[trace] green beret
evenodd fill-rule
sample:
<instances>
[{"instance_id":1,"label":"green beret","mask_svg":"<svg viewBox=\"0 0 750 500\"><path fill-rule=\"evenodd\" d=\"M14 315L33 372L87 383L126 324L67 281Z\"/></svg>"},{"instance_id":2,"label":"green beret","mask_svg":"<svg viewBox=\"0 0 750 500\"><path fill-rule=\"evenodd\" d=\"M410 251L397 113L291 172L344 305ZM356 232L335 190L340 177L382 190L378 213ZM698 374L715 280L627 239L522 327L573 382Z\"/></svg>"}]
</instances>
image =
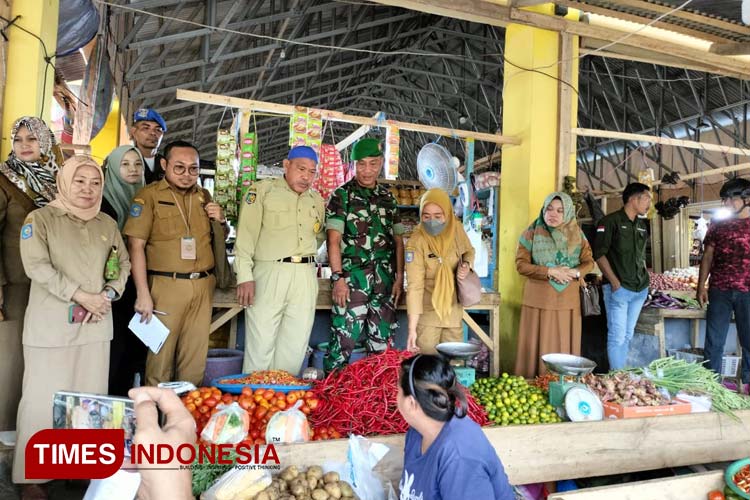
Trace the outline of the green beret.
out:
<instances>
[{"instance_id":1,"label":"green beret","mask_svg":"<svg viewBox=\"0 0 750 500\"><path fill-rule=\"evenodd\" d=\"M354 162L368 157L379 157L384 155L380 141L374 138L362 138L353 145L350 157Z\"/></svg>"}]
</instances>

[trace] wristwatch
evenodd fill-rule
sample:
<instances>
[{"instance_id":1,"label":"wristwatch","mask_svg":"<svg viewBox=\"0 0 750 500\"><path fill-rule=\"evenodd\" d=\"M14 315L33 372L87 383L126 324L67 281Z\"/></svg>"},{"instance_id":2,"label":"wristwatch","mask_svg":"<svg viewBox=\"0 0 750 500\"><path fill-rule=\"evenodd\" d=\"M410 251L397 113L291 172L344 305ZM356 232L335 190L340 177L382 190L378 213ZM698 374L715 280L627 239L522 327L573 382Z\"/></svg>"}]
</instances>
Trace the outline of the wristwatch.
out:
<instances>
[{"instance_id":1,"label":"wristwatch","mask_svg":"<svg viewBox=\"0 0 750 500\"><path fill-rule=\"evenodd\" d=\"M341 273L339 272L332 272L330 279L332 283L334 283L338 281L343 277Z\"/></svg>"},{"instance_id":2,"label":"wristwatch","mask_svg":"<svg viewBox=\"0 0 750 500\"><path fill-rule=\"evenodd\" d=\"M117 292L113 289L109 287L105 288L105 293L106 297L110 300L114 300L117 296Z\"/></svg>"}]
</instances>

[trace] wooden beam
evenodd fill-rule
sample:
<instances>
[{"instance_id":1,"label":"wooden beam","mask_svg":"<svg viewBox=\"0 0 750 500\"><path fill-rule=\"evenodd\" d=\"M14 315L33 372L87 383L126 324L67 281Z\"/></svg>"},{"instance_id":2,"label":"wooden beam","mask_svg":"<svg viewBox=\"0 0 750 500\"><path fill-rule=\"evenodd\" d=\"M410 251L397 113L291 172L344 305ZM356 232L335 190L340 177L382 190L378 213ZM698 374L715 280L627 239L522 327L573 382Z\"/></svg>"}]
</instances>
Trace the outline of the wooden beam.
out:
<instances>
[{"instance_id":1,"label":"wooden beam","mask_svg":"<svg viewBox=\"0 0 750 500\"><path fill-rule=\"evenodd\" d=\"M611 131L580 128L574 128L571 133L578 136L616 139L637 142L645 142L703 150L743 156L750 156L750 149L726 146L723 145L664 137Z\"/></svg>"},{"instance_id":2,"label":"wooden beam","mask_svg":"<svg viewBox=\"0 0 750 500\"><path fill-rule=\"evenodd\" d=\"M704 71L715 73L728 72L750 77L750 63L726 56L721 56L649 35L620 30L573 21L538 13L479 0L465 0L459 3L452 0L371 0L375 3L399 7L427 13L455 18L488 25L504 27L510 23L514 23L608 41L631 47L648 50L670 59L678 57L687 59ZM697 16L700 20L710 24L707 17Z\"/></svg>"},{"instance_id":3,"label":"wooden beam","mask_svg":"<svg viewBox=\"0 0 750 500\"><path fill-rule=\"evenodd\" d=\"M482 170L488 168L492 165L500 162L501 157L501 153L500 152L486 156L474 161L474 172L475 174L478 170ZM458 169L458 173L463 173L467 167L463 163Z\"/></svg>"},{"instance_id":4,"label":"wooden beam","mask_svg":"<svg viewBox=\"0 0 750 500\"><path fill-rule=\"evenodd\" d=\"M519 8L535 6L547 3L551 3L551 0L514 0L512 6L516 8Z\"/></svg>"},{"instance_id":5,"label":"wooden beam","mask_svg":"<svg viewBox=\"0 0 750 500\"><path fill-rule=\"evenodd\" d=\"M482 329L471 317L465 309L463 312L463 319L467 324L472 331L486 344L490 351L495 351L494 345L492 340Z\"/></svg>"},{"instance_id":6,"label":"wooden beam","mask_svg":"<svg viewBox=\"0 0 750 500\"><path fill-rule=\"evenodd\" d=\"M501 459L511 483L516 485L541 482L608 475L722 461L731 461L746 457L750 444L750 411L737 412L738 420L713 412L674 416L538 425L521 425L505 427L486 427L483 431ZM348 440L340 440L283 445L276 448L281 464L302 466L317 465L330 461L345 463L347 459ZM375 468L376 473L384 480L397 486L403 470L404 435L368 437L371 441L385 444L391 449Z\"/></svg>"},{"instance_id":7,"label":"wooden beam","mask_svg":"<svg viewBox=\"0 0 750 500\"><path fill-rule=\"evenodd\" d=\"M608 486L587 488L578 490L551 494L547 500L598 500L602 499L613 500L648 499L673 500L702 499L706 497L705 493L714 490L723 490L725 483L723 470L719 471L711 471L694 474L681 475L645 481L633 482Z\"/></svg>"},{"instance_id":8,"label":"wooden beam","mask_svg":"<svg viewBox=\"0 0 750 500\"><path fill-rule=\"evenodd\" d=\"M716 175L720 175L745 170L750 170L750 162L741 164L713 169L680 176L680 180L684 181ZM607 191L593 191L594 194L612 197L617 196L625 189L621 188L617 190ZM655 187L662 184L662 180L657 180L651 184ZM603 202L607 199L603 197Z\"/></svg>"},{"instance_id":9,"label":"wooden beam","mask_svg":"<svg viewBox=\"0 0 750 500\"><path fill-rule=\"evenodd\" d=\"M750 42L736 42L732 43L720 42L714 42L709 49L712 54L727 55L750 55Z\"/></svg>"},{"instance_id":10,"label":"wooden beam","mask_svg":"<svg viewBox=\"0 0 750 500\"><path fill-rule=\"evenodd\" d=\"M710 26L745 36L750 36L750 28L739 24L732 23L714 18L697 14L684 10L671 13L669 17L675 17L696 23ZM674 6L668 6L641 0L617 0L617 5L625 7L631 7L653 12L660 14L664 14L674 10ZM738 6L738 14L739 12L739 4Z\"/></svg>"},{"instance_id":11,"label":"wooden beam","mask_svg":"<svg viewBox=\"0 0 750 500\"><path fill-rule=\"evenodd\" d=\"M603 50L597 50L607 44L607 42L587 37L581 38L581 54L588 55L587 52L592 52L583 49L591 49L596 50L596 56L606 57L623 60L633 61L679 68L702 72L706 72L706 67L684 58L672 57L655 52L622 45L617 45L609 47ZM748 78L744 74L734 71L729 71L721 69L715 69L714 73L724 76L741 79Z\"/></svg>"},{"instance_id":12,"label":"wooden beam","mask_svg":"<svg viewBox=\"0 0 750 500\"><path fill-rule=\"evenodd\" d=\"M574 65L577 71L578 62L574 45L578 42L578 38L566 33L562 33L560 43L559 58L561 62L559 68L559 77L562 81L558 83L558 108L557 161L557 172L556 189L563 190L564 178L569 175L571 170L576 168L575 162L571 157L577 145L571 132L573 126L573 114L574 98L572 85L574 81ZM568 82L567 86L561 82ZM575 176L575 169L572 174Z\"/></svg>"},{"instance_id":13,"label":"wooden beam","mask_svg":"<svg viewBox=\"0 0 750 500\"><path fill-rule=\"evenodd\" d=\"M585 12L602 15L634 23L645 24L651 23L653 20L649 18L610 9L573 0L555 0L556 4L580 10ZM651 25L655 27L712 42L726 42L726 38L718 36L670 23L663 20Z\"/></svg>"},{"instance_id":14,"label":"wooden beam","mask_svg":"<svg viewBox=\"0 0 750 500\"><path fill-rule=\"evenodd\" d=\"M244 108L259 112L275 113L283 115L293 115L295 106L280 104L192 91L181 89L177 89L177 99L190 102L243 109ZM520 139L501 135L454 129L396 121L389 122L402 130L412 131L440 135L448 137L473 138L476 140L506 145L520 145ZM380 126L379 121L373 118L346 114L340 112L320 109L323 120L373 126Z\"/></svg>"}]
</instances>

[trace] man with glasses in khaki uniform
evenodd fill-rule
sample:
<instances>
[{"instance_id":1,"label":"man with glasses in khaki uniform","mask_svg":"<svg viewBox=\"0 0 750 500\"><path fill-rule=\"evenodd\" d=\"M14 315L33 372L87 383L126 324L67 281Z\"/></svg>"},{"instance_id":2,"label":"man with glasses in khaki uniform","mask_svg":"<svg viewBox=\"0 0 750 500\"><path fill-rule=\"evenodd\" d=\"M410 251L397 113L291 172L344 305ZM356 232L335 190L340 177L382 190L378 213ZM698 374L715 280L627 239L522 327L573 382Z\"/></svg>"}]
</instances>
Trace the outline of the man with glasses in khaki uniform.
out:
<instances>
[{"instance_id":1,"label":"man with glasses in khaki uniform","mask_svg":"<svg viewBox=\"0 0 750 500\"><path fill-rule=\"evenodd\" d=\"M324 202L321 196L310 188L315 177L318 158L314 150L307 146L299 146L291 149L284 163L285 178L263 180L249 189L242 204L235 247L238 278L237 298L240 305L247 306L244 372L268 369L281 369L297 375L303 362L314 320L318 287L315 264L315 254L325 238L323 228L325 212Z\"/></svg>"},{"instance_id":2,"label":"man with glasses in khaki uniform","mask_svg":"<svg viewBox=\"0 0 750 500\"><path fill-rule=\"evenodd\" d=\"M209 193L197 185L199 170L199 154L194 145L184 141L174 141L165 148L165 157L161 160L165 175L164 179L146 186L134 198L123 234L127 236L137 297L134 309L142 315L142 321L149 322L155 313L170 331L158 354L148 353L146 365L146 385L153 385L166 381L183 380L199 385L203 379L207 354L213 295L215 286L214 261L209 218L224 223L224 217L220 206L212 201Z\"/></svg>"}]
</instances>

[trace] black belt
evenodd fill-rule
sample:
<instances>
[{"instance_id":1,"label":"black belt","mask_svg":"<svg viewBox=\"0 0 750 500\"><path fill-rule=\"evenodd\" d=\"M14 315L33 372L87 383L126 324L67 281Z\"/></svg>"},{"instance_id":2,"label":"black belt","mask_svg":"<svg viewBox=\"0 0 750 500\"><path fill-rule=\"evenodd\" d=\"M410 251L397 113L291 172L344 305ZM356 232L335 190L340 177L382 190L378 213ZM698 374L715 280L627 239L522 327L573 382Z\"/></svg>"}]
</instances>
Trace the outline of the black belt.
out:
<instances>
[{"instance_id":1,"label":"black belt","mask_svg":"<svg viewBox=\"0 0 750 500\"><path fill-rule=\"evenodd\" d=\"M155 271L149 270L148 273L150 275L160 276L171 277L175 279L186 279L191 280L203 278L207 277L213 274L214 270L213 267L211 270L205 271L189 273L175 273L171 272Z\"/></svg>"},{"instance_id":2,"label":"black belt","mask_svg":"<svg viewBox=\"0 0 750 500\"><path fill-rule=\"evenodd\" d=\"M304 257L300 256L293 256L287 257L279 260L276 262L292 263L302 263L306 264L315 262L315 257L311 256Z\"/></svg>"}]
</instances>

